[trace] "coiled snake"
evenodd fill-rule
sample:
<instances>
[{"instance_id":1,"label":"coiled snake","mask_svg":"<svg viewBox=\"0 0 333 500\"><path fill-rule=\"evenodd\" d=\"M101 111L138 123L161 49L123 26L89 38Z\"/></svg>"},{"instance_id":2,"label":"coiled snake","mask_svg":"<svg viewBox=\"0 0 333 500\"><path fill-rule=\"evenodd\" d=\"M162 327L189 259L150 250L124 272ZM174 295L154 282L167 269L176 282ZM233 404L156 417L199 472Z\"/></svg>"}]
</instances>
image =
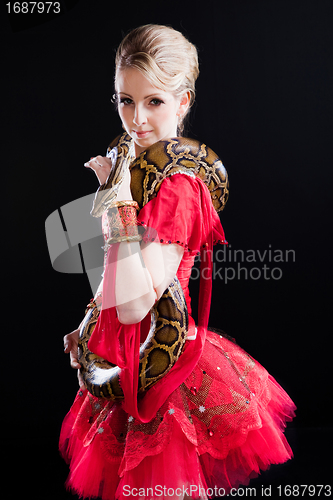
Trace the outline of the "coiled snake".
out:
<instances>
[{"instance_id":1,"label":"coiled snake","mask_svg":"<svg viewBox=\"0 0 333 500\"><path fill-rule=\"evenodd\" d=\"M179 172L200 177L209 189L214 207L218 213L223 209L228 197L228 178L224 167L215 153L203 143L187 138L178 138L160 141L146 149L135 160L131 155L133 148L133 139L124 133L110 144L107 155L112 159L112 169L107 182L98 189L91 214L97 218L111 207L115 199L125 171L129 166L131 173L131 190L133 198L139 205L140 209L156 196L163 180L167 177ZM151 310L151 324L147 338L140 348L140 359L138 379L138 393L143 393L170 370L181 354L185 344L188 327L188 314L183 291L176 276ZM112 399L123 399L124 395L119 382L120 368L97 356L88 349L88 342L98 320L99 310L93 301L86 313L79 335L79 361L81 365L81 374L88 391L95 396Z\"/></svg>"}]
</instances>

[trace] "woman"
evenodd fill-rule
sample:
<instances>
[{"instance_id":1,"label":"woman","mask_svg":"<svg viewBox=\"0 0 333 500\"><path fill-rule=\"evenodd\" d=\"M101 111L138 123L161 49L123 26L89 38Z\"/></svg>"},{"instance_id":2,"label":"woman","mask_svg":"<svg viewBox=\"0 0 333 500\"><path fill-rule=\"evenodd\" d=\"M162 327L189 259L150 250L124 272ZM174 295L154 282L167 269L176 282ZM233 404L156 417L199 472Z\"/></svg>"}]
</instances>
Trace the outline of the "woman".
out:
<instances>
[{"instance_id":1,"label":"woman","mask_svg":"<svg viewBox=\"0 0 333 500\"><path fill-rule=\"evenodd\" d=\"M124 205L129 209L133 221L136 191L133 186L134 164L160 180L153 195L142 204L135 220L125 227L131 236L111 238L104 211L103 226L107 234L105 273L94 302L102 302L100 315L89 342L90 351L123 368L119 379L126 398L122 401L93 396L86 389L79 372L80 389L72 408L64 420L59 447L71 466L67 485L82 496L108 499L141 496L148 498L222 496L268 467L272 463L282 463L292 457L292 452L283 435L284 424L294 416L295 405L265 369L233 342L223 335L207 331L211 286L211 254L213 242L226 243L223 230L206 186L199 176L192 173L188 141L173 162L179 169L159 178L158 162L167 155L172 156L179 135L195 95L195 82L199 72L196 48L180 33L166 26L148 25L134 30L125 37L117 51L115 79L115 98L125 134L121 140L125 146L124 163L119 182L109 183L114 165L109 157L96 156L85 165L94 170L101 185L92 214L102 214L105 201L122 216ZM188 315L187 335L182 352L171 369L141 396L137 398L138 350L146 335L152 307L157 303L177 275L186 300ZM197 326L192 318L188 283L196 253L201 255L202 266ZM72 367L78 369L78 329L64 337L65 352L70 353ZM198 145L197 157L211 150ZM143 238L137 230L137 225L144 227ZM111 196L104 191L111 186Z\"/></svg>"}]
</instances>

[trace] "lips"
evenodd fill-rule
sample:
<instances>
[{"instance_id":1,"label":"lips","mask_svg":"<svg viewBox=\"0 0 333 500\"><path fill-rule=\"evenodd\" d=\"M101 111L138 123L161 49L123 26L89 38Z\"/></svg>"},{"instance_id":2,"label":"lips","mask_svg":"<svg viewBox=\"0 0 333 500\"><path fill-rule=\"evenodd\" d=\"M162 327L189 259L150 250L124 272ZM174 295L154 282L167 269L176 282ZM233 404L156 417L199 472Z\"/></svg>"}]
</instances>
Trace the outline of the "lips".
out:
<instances>
[{"instance_id":1,"label":"lips","mask_svg":"<svg viewBox=\"0 0 333 500\"><path fill-rule=\"evenodd\" d=\"M138 131L134 130L135 135L136 133L137 138L141 139L145 138L152 132L151 130L147 131Z\"/></svg>"}]
</instances>

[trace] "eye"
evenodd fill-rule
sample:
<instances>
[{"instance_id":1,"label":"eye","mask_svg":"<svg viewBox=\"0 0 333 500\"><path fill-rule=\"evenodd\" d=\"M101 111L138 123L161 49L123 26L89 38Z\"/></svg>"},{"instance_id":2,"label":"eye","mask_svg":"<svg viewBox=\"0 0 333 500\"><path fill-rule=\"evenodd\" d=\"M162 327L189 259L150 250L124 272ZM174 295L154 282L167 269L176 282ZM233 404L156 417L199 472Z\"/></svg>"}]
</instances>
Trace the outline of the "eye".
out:
<instances>
[{"instance_id":1,"label":"eye","mask_svg":"<svg viewBox=\"0 0 333 500\"><path fill-rule=\"evenodd\" d=\"M133 101L129 98L125 97L121 98L119 100L120 105L121 104L128 105L132 104Z\"/></svg>"},{"instance_id":2,"label":"eye","mask_svg":"<svg viewBox=\"0 0 333 500\"><path fill-rule=\"evenodd\" d=\"M161 99L155 98L151 100L150 103L151 104L154 106L158 106L162 104L164 104L164 103Z\"/></svg>"}]
</instances>

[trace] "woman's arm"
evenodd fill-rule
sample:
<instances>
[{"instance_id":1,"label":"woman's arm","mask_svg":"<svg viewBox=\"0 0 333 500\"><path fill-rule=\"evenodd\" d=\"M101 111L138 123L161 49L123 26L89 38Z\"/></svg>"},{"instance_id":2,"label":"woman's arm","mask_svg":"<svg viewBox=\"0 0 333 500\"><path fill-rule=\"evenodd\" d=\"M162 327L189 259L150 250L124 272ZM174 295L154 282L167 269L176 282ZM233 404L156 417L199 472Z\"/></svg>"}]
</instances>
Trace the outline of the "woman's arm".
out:
<instances>
[{"instance_id":1,"label":"woman's arm","mask_svg":"<svg viewBox=\"0 0 333 500\"><path fill-rule=\"evenodd\" d=\"M130 324L139 322L144 318L155 302L163 293L175 276L182 258L184 250L181 246L175 244L145 243L140 244L137 242L127 243L123 242L119 245L116 276L116 305L119 322L126 324ZM95 299L103 290L103 278L96 292Z\"/></svg>"},{"instance_id":2,"label":"woman's arm","mask_svg":"<svg viewBox=\"0 0 333 500\"><path fill-rule=\"evenodd\" d=\"M183 255L184 249L176 244L144 243L134 242L130 243L122 242L119 246L116 279L117 310L119 321L125 324L131 324L141 321L147 314L157 299L159 299L176 274L178 268ZM64 352L70 354L70 361L72 368L78 369L78 379L80 387L85 387L80 372L80 365L78 361L78 341L79 333L83 320L78 328L72 332L64 336ZM107 158L99 156L84 165L94 170L101 185L105 182L111 170L111 161ZM118 193L117 200L132 200L129 172ZM96 293L95 298L103 289L103 279Z\"/></svg>"},{"instance_id":3,"label":"woman's arm","mask_svg":"<svg viewBox=\"0 0 333 500\"><path fill-rule=\"evenodd\" d=\"M119 322L126 324L130 324L139 322L145 317L154 304L156 300L160 298L164 291L169 285L175 276L184 252L183 248L177 244L164 245L157 243L142 244L141 249L138 242L129 243L123 242L119 246L116 276L116 305Z\"/></svg>"},{"instance_id":4,"label":"woman's arm","mask_svg":"<svg viewBox=\"0 0 333 500\"><path fill-rule=\"evenodd\" d=\"M117 264L115 289L116 295L116 305L119 322L127 324L137 323L145 317L155 302L169 285L175 276L185 249L176 244L144 243L140 246L139 242L122 242L119 246ZM110 170L110 159L98 156L85 164L94 170L101 184L106 180ZM127 170L117 196L117 201L126 200L133 200L130 188L130 172ZM96 294L102 290L102 282Z\"/></svg>"},{"instance_id":5,"label":"woman's arm","mask_svg":"<svg viewBox=\"0 0 333 500\"><path fill-rule=\"evenodd\" d=\"M119 246L117 264L115 288L116 294L116 306L119 321L124 324L130 324L137 323L143 319L157 300L158 300L174 278L178 269L181 260L183 256L184 249L180 246L176 244L163 244L152 242L148 243L130 242L132 243L122 242ZM132 195L130 189L130 174L128 170L117 196L117 201L126 200L132 200Z\"/></svg>"}]
</instances>

